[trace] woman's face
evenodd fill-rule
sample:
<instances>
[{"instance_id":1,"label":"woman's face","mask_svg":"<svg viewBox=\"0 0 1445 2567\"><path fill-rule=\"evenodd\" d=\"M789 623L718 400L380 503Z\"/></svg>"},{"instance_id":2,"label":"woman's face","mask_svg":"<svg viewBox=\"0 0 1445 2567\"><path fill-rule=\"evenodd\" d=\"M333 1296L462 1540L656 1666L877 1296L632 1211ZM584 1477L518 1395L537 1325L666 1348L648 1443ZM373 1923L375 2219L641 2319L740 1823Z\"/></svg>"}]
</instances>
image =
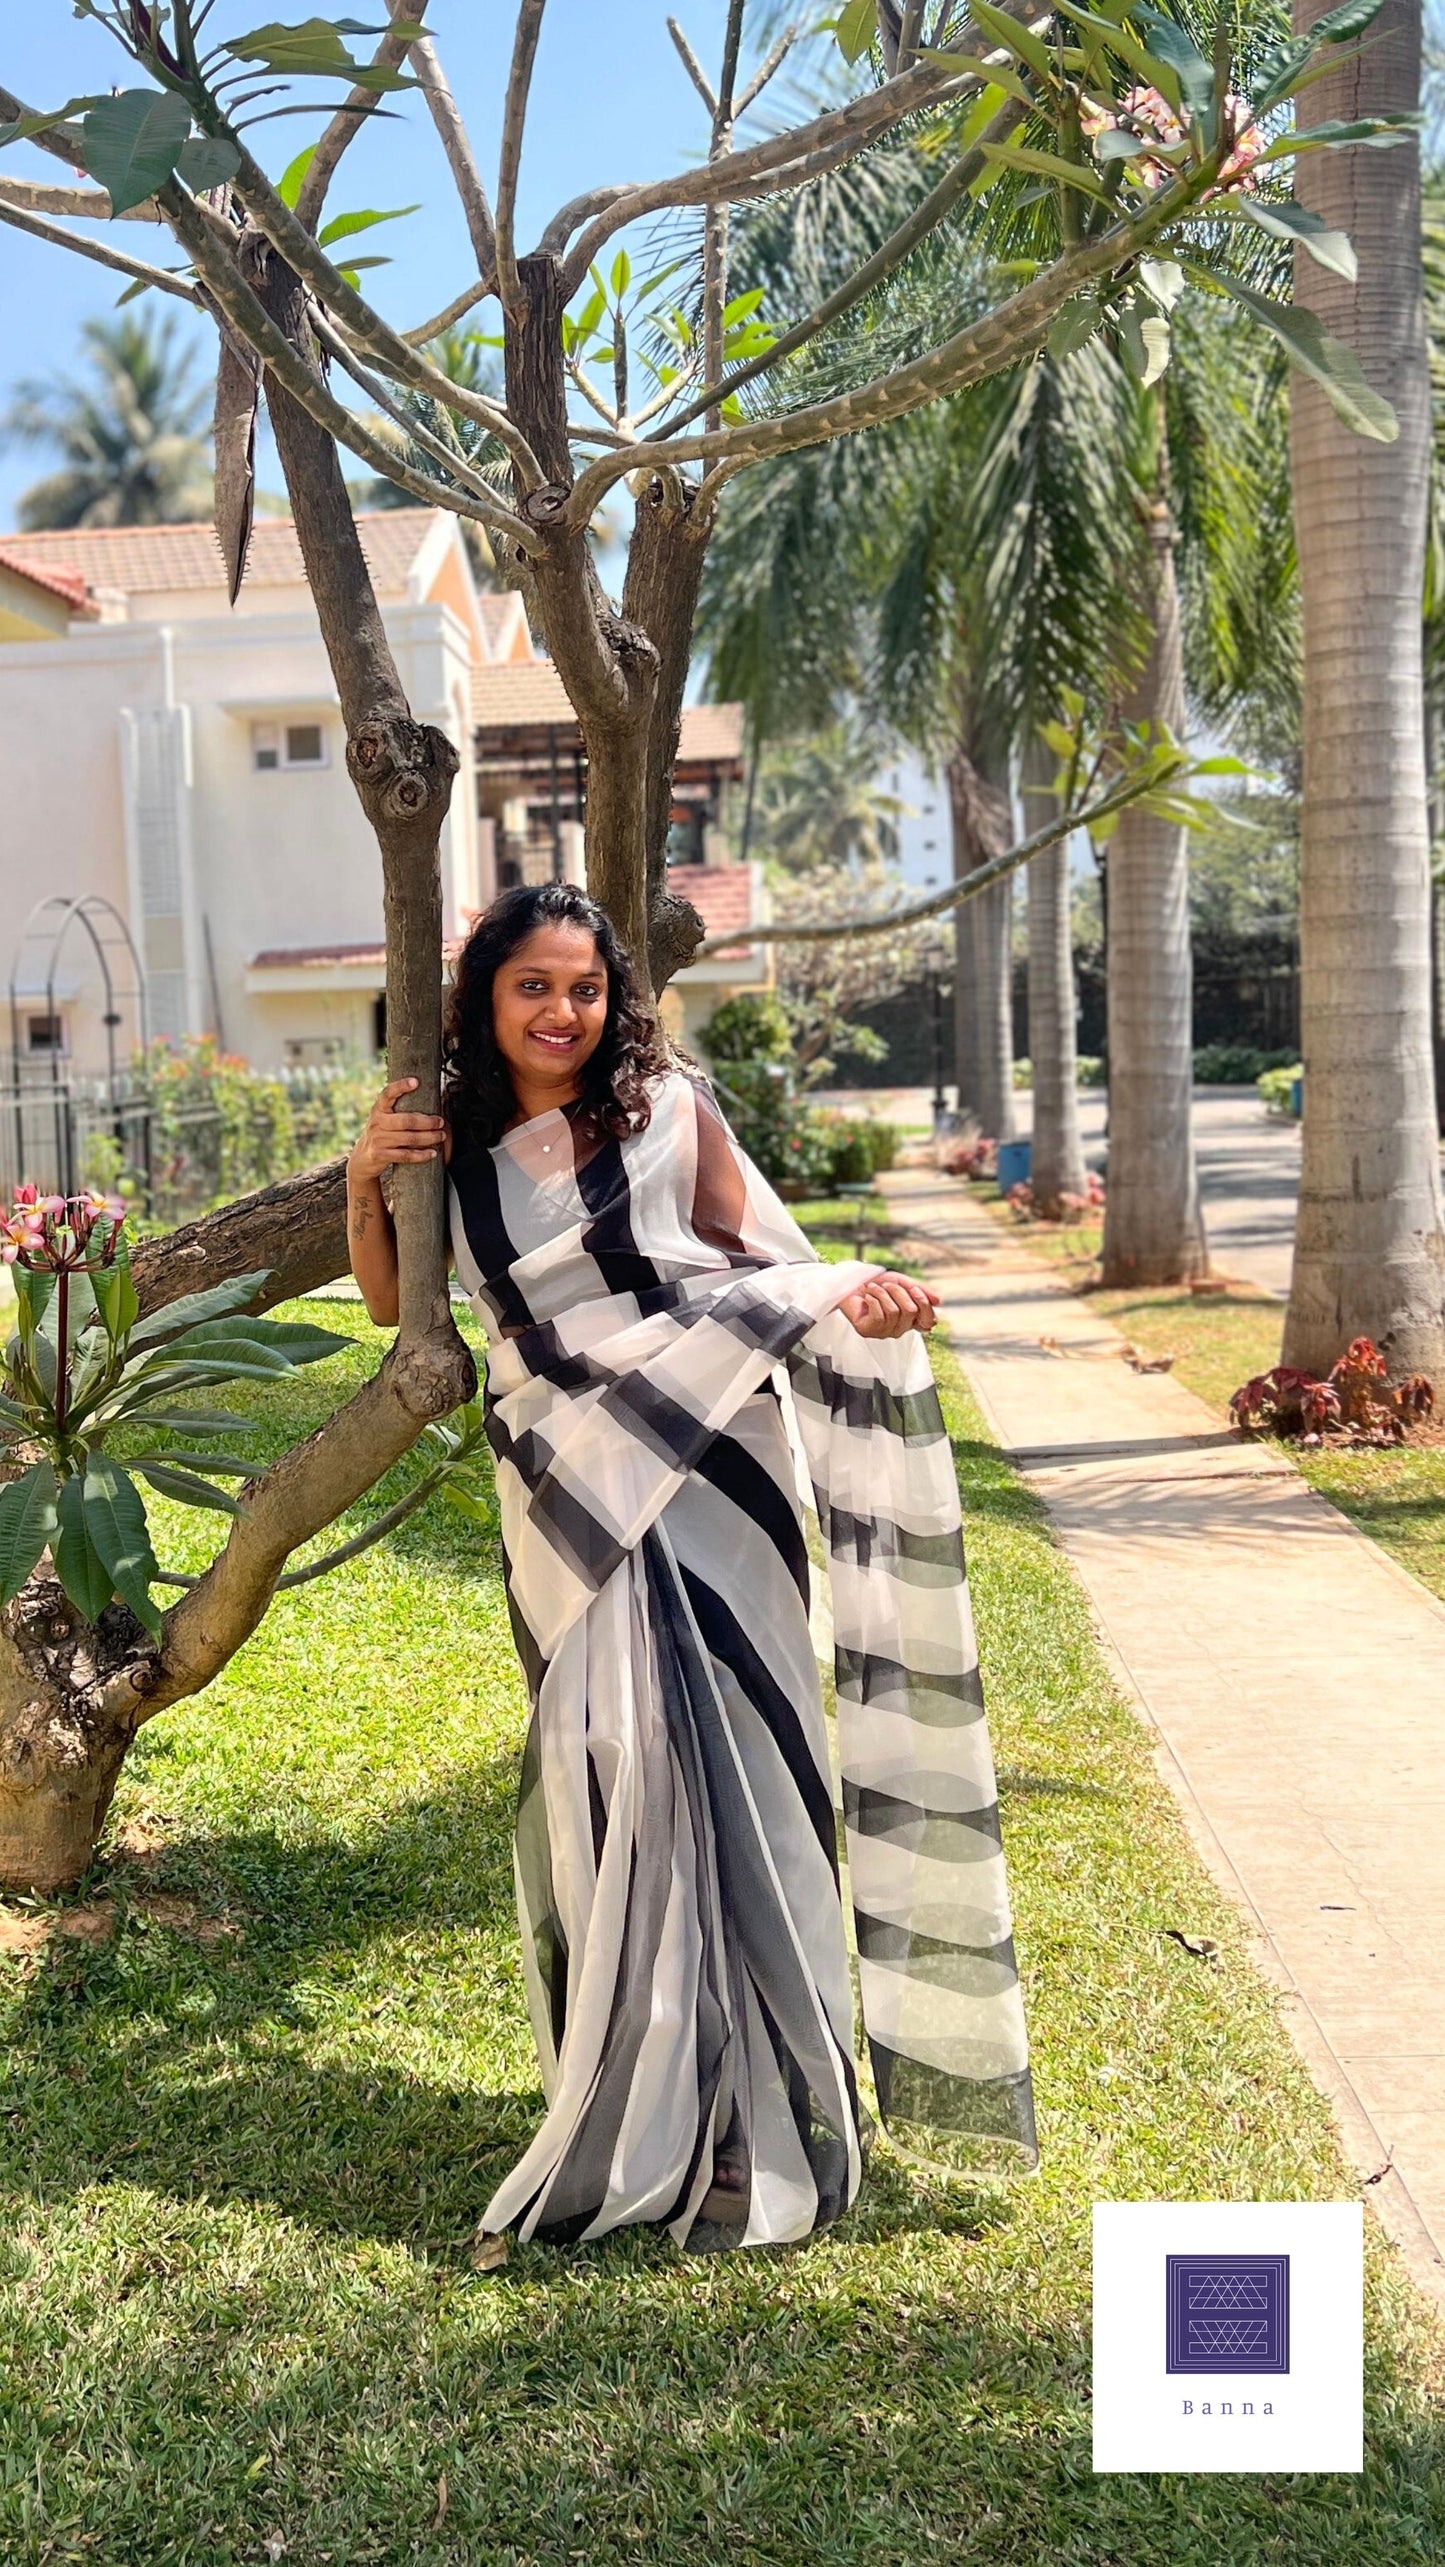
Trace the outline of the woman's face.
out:
<instances>
[{"instance_id":1,"label":"woman's face","mask_svg":"<svg viewBox=\"0 0 1445 2567\"><path fill-rule=\"evenodd\" d=\"M591 933L576 923L560 922L541 925L519 944L494 975L493 1012L495 1039L521 1093L525 1090L555 1090L558 1104L576 1093L581 1069L601 1041L606 1021L608 989L607 972Z\"/></svg>"}]
</instances>

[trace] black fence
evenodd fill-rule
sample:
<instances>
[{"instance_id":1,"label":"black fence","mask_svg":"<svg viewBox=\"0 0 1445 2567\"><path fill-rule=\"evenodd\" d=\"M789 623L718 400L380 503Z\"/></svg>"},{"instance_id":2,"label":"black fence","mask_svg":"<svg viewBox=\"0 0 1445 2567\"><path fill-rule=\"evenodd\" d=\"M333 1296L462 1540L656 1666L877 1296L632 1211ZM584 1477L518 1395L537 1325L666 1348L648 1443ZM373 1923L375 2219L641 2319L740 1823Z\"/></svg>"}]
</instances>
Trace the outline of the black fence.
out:
<instances>
[{"instance_id":1,"label":"black fence","mask_svg":"<svg viewBox=\"0 0 1445 2567\"><path fill-rule=\"evenodd\" d=\"M139 1212L168 1226L198 1215L229 1194L277 1179L334 1147L326 1113L330 1090L353 1073L323 1064L265 1072L264 1077L286 1092L293 1148L275 1154L258 1134L238 1181L236 1120L218 1100L158 1096L138 1070L119 1073L115 1080L45 1067L9 1066L0 1076L0 1202L8 1202L17 1184L34 1182L42 1191L72 1195L90 1184L109 1193L121 1182ZM307 1147L313 1124L316 1145Z\"/></svg>"}]
</instances>

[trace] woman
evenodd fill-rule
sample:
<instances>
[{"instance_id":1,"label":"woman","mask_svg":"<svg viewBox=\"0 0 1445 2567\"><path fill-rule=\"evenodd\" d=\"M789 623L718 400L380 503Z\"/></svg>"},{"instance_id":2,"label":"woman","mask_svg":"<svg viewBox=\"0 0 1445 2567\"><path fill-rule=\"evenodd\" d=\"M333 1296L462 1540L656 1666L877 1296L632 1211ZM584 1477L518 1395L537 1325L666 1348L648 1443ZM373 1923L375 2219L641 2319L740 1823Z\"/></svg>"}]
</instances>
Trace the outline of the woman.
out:
<instances>
[{"instance_id":1,"label":"woman","mask_svg":"<svg viewBox=\"0 0 1445 2567\"><path fill-rule=\"evenodd\" d=\"M964 1582L956 1482L924 1346L937 1297L925 1286L857 1264L825 1266L731 1135L706 1086L671 1066L605 913L570 884L509 891L482 917L461 954L447 1019L444 1116L399 1112L405 1080L387 1086L348 1162L350 1260L373 1319L396 1324L397 1249L380 1188L386 1166L446 1154L453 1266L488 1334L487 1395L512 1623L533 1706L519 1789L514 1862L527 1989L549 2108L534 2141L487 2206L481 2231L574 2240L645 2220L692 2249L796 2240L835 2217L855 2196L868 2117L859 2102L826 1729L809 1628L809 1567L795 1453L800 1441L830 1557L841 1765L863 2010L879 2104L890 2133L947 2161L982 2145L1034 2162L1031 2104L992 1773Z\"/></svg>"}]
</instances>

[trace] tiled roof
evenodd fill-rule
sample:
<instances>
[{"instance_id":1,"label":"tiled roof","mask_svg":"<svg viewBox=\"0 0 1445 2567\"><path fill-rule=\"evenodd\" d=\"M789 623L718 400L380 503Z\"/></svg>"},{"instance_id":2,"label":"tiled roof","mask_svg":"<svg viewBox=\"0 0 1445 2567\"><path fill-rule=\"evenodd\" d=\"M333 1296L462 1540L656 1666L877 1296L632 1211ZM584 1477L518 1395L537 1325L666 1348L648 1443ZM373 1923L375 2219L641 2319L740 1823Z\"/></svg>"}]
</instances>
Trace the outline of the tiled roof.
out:
<instances>
[{"instance_id":1,"label":"tiled roof","mask_svg":"<svg viewBox=\"0 0 1445 2567\"><path fill-rule=\"evenodd\" d=\"M474 668L472 690L473 718L480 728L508 728L555 724L575 732L576 718L554 663L543 658L524 662L498 663ZM741 766L743 753L743 707L731 705L692 705L683 708L679 757L682 761Z\"/></svg>"},{"instance_id":2,"label":"tiled roof","mask_svg":"<svg viewBox=\"0 0 1445 2567\"><path fill-rule=\"evenodd\" d=\"M373 941L368 943L340 943L294 948L265 948L251 957L247 965L249 970L343 967L385 969L385 944ZM443 944L444 959L450 961L460 950L462 939L454 938Z\"/></svg>"},{"instance_id":3,"label":"tiled roof","mask_svg":"<svg viewBox=\"0 0 1445 2567\"><path fill-rule=\"evenodd\" d=\"M99 611L89 599L85 579L79 572L52 568L37 562L29 562L17 556L8 543L0 543L0 567L41 590L62 598L75 615L93 618Z\"/></svg>"},{"instance_id":4,"label":"tiled roof","mask_svg":"<svg viewBox=\"0 0 1445 2567\"><path fill-rule=\"evenodd\" d=\"M484 593L478 595L477 603L483 631L490 652L495 652L510 642L519 617L522 613L520 597L514 592Z\"/></svg>"},{"instance_id":5,"label":"tiled roof","mask_svg":"<svg viewBox=\"0 0 1445 2567\"><path fill-rule=\"evenodd\" d=\"M753 923L753 873L750 865L669 866L666 876L667 890L691 902L702 918L709 938L734 928L745 929Z\"/></svg>"},{"instance_id":6,"label":"tiled roof","mask_svg":"<svg viewBox=\"0 0 1445 2567\"><path fill-rule=\"evenodd\" d=\"M143 527L92 528L9 534L0 539L6 557L18 568L72 573L89 589L107 588L134 595L167 591L225 591L225 575L218 540L209 522ZM359 513L357 521L364 551L378 589L385 594L404 592L412 565L439 512L422 508ZM305 575L293 521L261 517L255 521L244 582L252 587L303 586Z\"/></svg>"}]
</instances>

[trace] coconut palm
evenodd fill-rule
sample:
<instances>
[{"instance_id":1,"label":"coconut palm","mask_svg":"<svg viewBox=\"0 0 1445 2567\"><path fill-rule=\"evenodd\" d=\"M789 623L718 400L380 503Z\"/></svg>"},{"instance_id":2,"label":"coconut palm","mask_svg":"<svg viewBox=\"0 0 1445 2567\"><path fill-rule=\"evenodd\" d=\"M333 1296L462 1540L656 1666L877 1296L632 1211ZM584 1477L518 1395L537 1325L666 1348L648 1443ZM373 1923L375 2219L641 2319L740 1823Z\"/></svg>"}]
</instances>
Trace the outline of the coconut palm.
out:
<instances>
[{"instance_id":1,"label":"coconut palm","mask_svg":"<svg viewBox=\"0 0 1445 2567\"><path fill-rule=\"evenodd\" d=\"M896 860L899 846L899 824L906 806L878 783L888 744L875 731L855 720L838 720L800 740L779 741L761 754L753 830L753 846L793 873L863 864L874 868Z\"/></svg>"},{"instance_id":2,"label":"coconut palm","mask_svg":"<svg viewBox=\"0 0 1445 2567\"><path fill-rule=\"evenodd\" d=\"M1358 284L1311 266L1296 274L1296 297L1357 349L1367 380L1389 394L1401 427L1394 445L1352 440L1308 385L1294 389L1292 445L1305 652L1301 874L1301 998L1305 1099L1301 1193L1284 1353L1289 1362L1323 1372L1356 1333L1386 1344L1395 1368L1445 1371L1445 1240L1430 1033L1428 829L1423 738L1420 617L1430 439L1430 391L1421 295L1419 152L1413 138L1390 150L1312 151L1299 162L1298 195L1327 224L1348 226L1358 258ZM1386 0L1368 51L1308 93L1312 120L1416 107L1420 85L1419 0ZM1303 34L1322 13L1322 0L1295 0L1295 26Z\"/></svg>"},{"instance_id":3,"label":"coconut palm","mask_svg":"<svg viewBox=\"0 0 1445 2567\"><path fill-rule=\"evenodd\" d=\"M195 352L178 343L175 317L126 314L110 319L90 319L81 330L89 362L89 380L63 376L19 382L0 421L0 439L60 448L65 465L26 490L20 502L20 520L27 529L156 524L208 517L212 505L206 434L211 388L195 381Z\"/></svg>"}]
</instances>

